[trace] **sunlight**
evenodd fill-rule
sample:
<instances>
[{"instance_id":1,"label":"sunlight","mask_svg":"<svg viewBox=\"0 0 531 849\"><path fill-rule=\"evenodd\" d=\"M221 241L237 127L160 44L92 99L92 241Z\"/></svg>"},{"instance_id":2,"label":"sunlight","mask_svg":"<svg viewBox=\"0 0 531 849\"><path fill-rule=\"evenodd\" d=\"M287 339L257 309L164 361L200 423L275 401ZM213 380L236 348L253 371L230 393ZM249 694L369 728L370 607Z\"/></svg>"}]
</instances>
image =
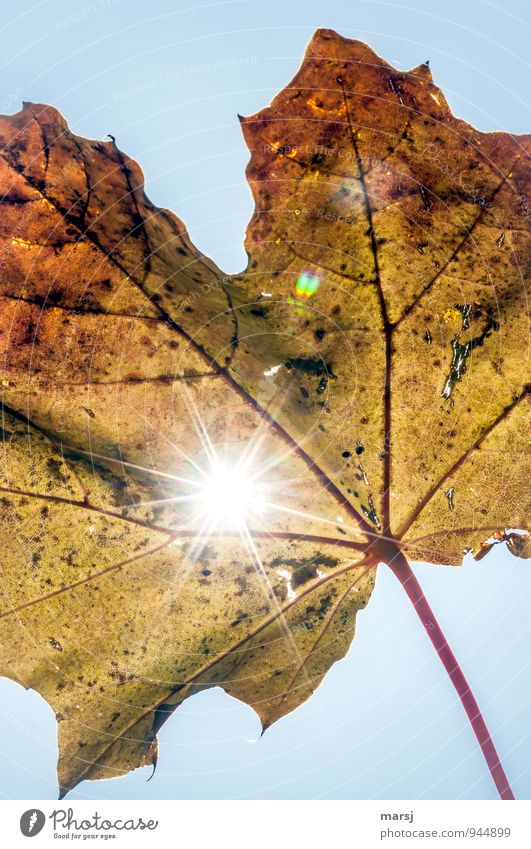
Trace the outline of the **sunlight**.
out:
<instances>
[{"instance_id":1,"label":"sunlight","mask_svg":"<svg viewBox=\"0 0 531 849\"><path fill-rule=\"evenodd\" d=\"M240 527L250 513L257 510L259 506L258 494L254 481L245 467L232 467L227 463L216 460L213 465L212 469L206 476L200 488L198 498L202 512L214 525L232 529Z\"/></svg>"}]
</instances>

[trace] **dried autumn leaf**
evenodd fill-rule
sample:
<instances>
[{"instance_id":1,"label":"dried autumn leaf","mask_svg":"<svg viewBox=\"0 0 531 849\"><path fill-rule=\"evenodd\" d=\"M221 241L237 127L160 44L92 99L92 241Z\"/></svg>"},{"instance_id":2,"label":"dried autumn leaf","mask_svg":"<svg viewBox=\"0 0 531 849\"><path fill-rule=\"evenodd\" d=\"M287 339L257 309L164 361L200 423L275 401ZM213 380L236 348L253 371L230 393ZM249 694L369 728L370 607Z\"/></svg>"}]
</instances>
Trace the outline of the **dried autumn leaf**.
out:
<instances>
[{"instance_id":1,"label":"dried autumn leaf","mask_svg":"<svg viewBox=\"0 0 531 849\"><path fill-rule=\"evenodd\" d=\"M59 779L62 795L83 779L115 776L156 759L156 731L185 697L215 684L254 707L265 727L303 702L352 643L356 613L368 602L378 561L387 563L402 580L461 696L502 797L511 792L478 708L404 557L457 566L470 548L481 558L489 545L504 541L517 556L527 556L527 540L507 529L527 529L529 464L525 276L528 251L527 161L530 137L480 133L452 115L426 64L406 74L392 68L363 44L322 29L312 38L300 71L269 107L241 122L251 155L247 176L257 205L245 239L249 263L244 274L226 277L192 245L181 221L145 198L141 170L112 142L92 142L74 135L53 107L26 104L20 114L0 119L2 208L0 268L3 417L1 526L10 543L2 568L1 673L40 692L59 720ZM243 504L236 522L225 504L227 476L213 492L204 471L220 463L256 477L250 499L260 511ZM236 502L243 479L234 478Z\"/></svg>"}]
</instances>

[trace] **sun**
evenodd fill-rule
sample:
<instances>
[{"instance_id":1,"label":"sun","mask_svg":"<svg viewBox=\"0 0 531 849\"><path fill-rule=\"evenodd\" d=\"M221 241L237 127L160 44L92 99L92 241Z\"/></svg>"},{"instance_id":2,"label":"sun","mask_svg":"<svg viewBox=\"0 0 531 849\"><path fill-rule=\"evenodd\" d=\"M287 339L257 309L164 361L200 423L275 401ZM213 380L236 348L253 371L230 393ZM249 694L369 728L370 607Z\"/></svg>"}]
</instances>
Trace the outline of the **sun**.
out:
<instances>
[{"instance_id":1,"label":"sun","mask_svg":"<svg viewBox=\"0 0 531 849\"><path fill-rule=\"evenodd\" d=\"M227 463L217 459L202 481L197 496L201 512L215 527L230 529L240 528L251 514L259 511L260 501L260 496L256 485L248 469Z\"/></svg>"}]
</instances>

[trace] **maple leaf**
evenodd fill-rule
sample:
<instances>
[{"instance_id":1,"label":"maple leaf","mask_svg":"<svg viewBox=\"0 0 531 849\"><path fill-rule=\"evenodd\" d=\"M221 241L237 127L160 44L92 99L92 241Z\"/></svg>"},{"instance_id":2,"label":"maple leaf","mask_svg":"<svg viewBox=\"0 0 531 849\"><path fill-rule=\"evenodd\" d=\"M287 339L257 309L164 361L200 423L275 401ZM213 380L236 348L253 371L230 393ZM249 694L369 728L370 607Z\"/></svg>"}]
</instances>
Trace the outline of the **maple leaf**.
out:
<instances>
[{"instance_id":1,"label":"maple leaf","mask_svg":"<svg viewBox=\"0 0 531 849\"><path fill-rule=\"evenodd\" d=\"M403 583L461 697L502 798L511 798L510 787L474 698L407 561L459 565L467 549L480 558L494 545L506 543L512 554L526 556L528 503L526 315L525 278L529 221L527 163L531 137L479 132L453 116L426 63L410 72L396 71L365 45L321 29L313 36L299 72L267 109L240 121L251 155L247 172L256 207L246 235L247 271L227 277L192 245L181 220L147 200L139 167L111 141L91 141L75 136L55 108L27 103L19 114L0 119L0 272L3 411L0 523L9 546L2 566L1 673L42 694L58 716L60 795L85 779L110 778L157 759L157 730L186 697L216 684L255 708L264 728L305 701L352 642L356 613L368 603L378 563L386 563Z\"/></svg>"}]
</instances>

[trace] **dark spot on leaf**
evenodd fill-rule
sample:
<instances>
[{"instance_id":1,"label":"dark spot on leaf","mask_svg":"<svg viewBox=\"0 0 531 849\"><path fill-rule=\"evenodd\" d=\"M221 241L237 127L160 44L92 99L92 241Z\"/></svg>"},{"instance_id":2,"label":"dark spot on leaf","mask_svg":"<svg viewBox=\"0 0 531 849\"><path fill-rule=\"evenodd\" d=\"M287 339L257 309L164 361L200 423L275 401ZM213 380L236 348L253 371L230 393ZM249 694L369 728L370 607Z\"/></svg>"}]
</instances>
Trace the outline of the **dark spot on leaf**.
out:
<instances>
[{"instance_id":1,"label":"dark spot on leaf","mask_svg":"<svg viewBox=\"0 0 531 849\"><path fill-rule=\"evenodd\" d=\"M454 510L454 489L455 488L451 487L445 492L445 497L447 498L449 510L452 511Z\"/></svg>"},{"instance_id":2,"label":"dark spot on leaf","mask_svg":"<svg viewBox=\"0 0 531 849\"><path fill-rule=\"evenodd\" d=\"M485 341L491 334L493 330L495 331L499 330L499 324L493 317L493 310L491 306L487 310L485 323L479 335L469 339L464 343L460 341L461 335L460 331L452 341L451 345L452 349L452 358L450 366L450 370L441 394L443 398L449 399L452 394L455 384L460 381L467 370L467 360L475 349L482 347ZM463 312L463 330L469 327L470 312Z\"/></svg>"},{"instance_id":3,"label":"dark spot on leaf","mask_svg":"<svg viewBox=\"0 0 531 849\"><path fill-rule=\"evenodd\" d=\"M230 627L236 627L249 617L248 613L241 611L242 612L238 612L236 618L230 623Z\"/></svg>"}]
</instances>

